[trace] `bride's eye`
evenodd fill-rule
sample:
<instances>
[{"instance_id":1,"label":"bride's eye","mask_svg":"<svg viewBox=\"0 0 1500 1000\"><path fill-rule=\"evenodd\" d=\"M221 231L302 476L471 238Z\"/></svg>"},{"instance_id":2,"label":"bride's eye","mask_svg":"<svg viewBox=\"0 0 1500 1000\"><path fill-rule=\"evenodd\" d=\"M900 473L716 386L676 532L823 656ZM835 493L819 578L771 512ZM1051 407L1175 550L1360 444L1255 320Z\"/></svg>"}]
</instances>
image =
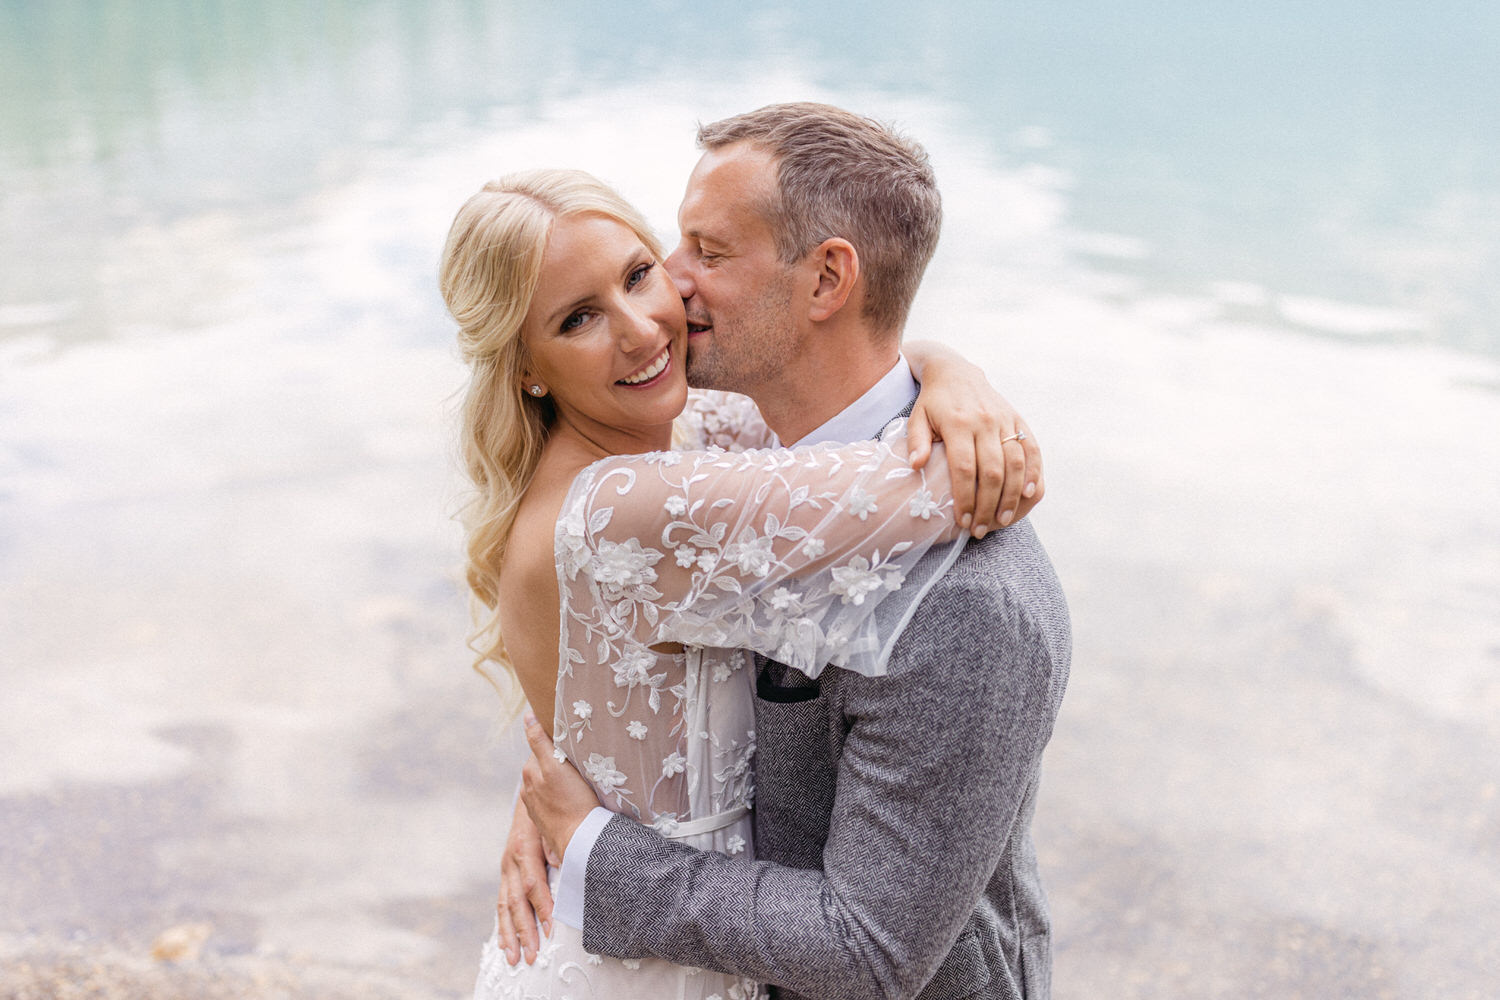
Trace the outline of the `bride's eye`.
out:
<instances>
[{"instance_id":1,"label":"bride's eye","mask_svg":"<svg viewBox=\"0 0 1500 1000\"><path fill-rule=\"evenodd\" d=\"M632 289L638 285L644 280L646 276L655 266L655 262L648 262L640 265L629 273L627 278L626 289Z\"/></svg>"},{"instance_id":2,"label":"bride's eye","mask_svg":"<svg viewBox=\"0 0 1500 1000\"><path fill-rule=\"evenodd\" d=\"M560 331L565 333L575 330L581 326L589 314L584 310L579 310L570 314L564 319L560 325Z\"/></svg>"}]
</instances>

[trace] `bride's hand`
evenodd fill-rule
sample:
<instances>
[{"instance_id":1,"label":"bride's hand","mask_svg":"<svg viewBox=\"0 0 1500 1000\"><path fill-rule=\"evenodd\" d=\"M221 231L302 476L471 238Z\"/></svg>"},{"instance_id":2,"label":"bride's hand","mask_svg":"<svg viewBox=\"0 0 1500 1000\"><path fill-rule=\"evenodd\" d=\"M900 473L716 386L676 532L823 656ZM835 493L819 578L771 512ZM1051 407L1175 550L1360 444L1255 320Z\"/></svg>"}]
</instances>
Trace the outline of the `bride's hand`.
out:
<instances>
[{"instance_id":1,"label":"bride's hand","mask_svg":"<svg viewBox=\"0 0 1500 1000\"><path fill-rule=\"evenodd\" d=\"M523 956L528 964L534 962L539 946L537 924L540 919L542 934L550 936L553 902L547 879L547 863L542 838L525 806L518 801L502 856L501 882L497 905L498 927L498 943L510 964L515 966Z\"/></svg>"},{"instance_id":2,"label":"bride's hand","mask_svg":"<svg viewBox=\"0 0 1500 1000\"><path fill-rule=\"evenodd\" d=\"M903 349L922 387L908 423L908 443L912 467L921 468L930 456L933 440L944 441L952 485L956 519L977 538L998 527L1004 527L1027 515L1045 494L1041 455L1033 433L1013 407L993 389L983 371L948 348L925 341L907 343Z\"/></svg>"}]
</instances>

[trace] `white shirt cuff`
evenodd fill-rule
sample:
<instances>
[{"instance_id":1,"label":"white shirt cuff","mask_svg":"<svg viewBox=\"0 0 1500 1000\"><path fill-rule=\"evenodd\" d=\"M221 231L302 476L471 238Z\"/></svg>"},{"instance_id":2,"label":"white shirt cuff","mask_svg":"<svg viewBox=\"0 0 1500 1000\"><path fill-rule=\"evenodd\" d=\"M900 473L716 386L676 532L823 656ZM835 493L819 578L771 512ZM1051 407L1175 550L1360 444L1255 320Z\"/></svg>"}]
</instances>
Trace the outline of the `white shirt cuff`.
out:
<instances>
[{"instance_id":1,"label":"white shirt cuff","mask_svg":"<svg viewBox=\"0 0 1500 1000\"><path fill-rule=\"evenodd\" d=\"M554 898L553 916L555 920L581 931L583 927L585 878L588 858L603 828L615 814L604 807L595 807L576 829L564 851L563 864L560 871L557 891Z\"/></svg>"}]
</instances>

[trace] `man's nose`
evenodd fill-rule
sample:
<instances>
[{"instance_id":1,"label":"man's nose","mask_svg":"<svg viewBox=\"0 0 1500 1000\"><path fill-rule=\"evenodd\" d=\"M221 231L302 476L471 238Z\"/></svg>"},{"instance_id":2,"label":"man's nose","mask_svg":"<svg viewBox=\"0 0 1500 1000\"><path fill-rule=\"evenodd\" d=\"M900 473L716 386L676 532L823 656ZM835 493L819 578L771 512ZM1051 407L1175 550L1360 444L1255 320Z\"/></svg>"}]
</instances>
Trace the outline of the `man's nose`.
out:
<instances>
[{"instance_id":1,"label":"man's nose","mask_svg":"<svg viewBox=\"0 0 1500 1000\"><path fill-rule=\"evenodd\" d=\"M679 295L685 300L691 297L694 291L694 287L691 277L686 250L683 246L679 246L668 256L663 265L677 290Z\"/></svg>"}]
</instances>

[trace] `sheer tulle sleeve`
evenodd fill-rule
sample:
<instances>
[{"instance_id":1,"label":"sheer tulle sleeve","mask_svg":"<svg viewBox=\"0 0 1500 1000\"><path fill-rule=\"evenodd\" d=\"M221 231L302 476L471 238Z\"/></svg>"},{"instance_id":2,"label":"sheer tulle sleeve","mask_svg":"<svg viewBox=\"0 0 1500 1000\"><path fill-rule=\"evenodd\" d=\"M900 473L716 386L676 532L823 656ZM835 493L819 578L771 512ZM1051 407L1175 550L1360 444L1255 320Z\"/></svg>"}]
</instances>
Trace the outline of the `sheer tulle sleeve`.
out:
<instances>
[{"instance_id":1,"label":"sheer tulle sleeve","mask_svg":"<svg viewBox=\"0 0 1500 1000\"><path fill-rule=\"evenodd\" d=\"M754 649L815 677L827 663L871 675L884 673L890 645L926 587L905 587L908 574L931 547L948 543L954 556L964 537L955 525L946 463L939 447L921 472L908 466L904 421L895 421L882 441L731 453L717 450L612 457L590 466L575 481L558 524L559 583L563 599L563 670L582 664L615 671L617 686L651 685L651 676L636 669L626 651L666 643Z\"/></svg>"},{"instance_id":2,"label":"sheer tulle sleeve","mask_svg":"<svg viewBox=\"0 0 1500 1000\"><path fill-rule=\"evenodd\" d=\"M743 394L712 390L691 389L686 406L678 421L681 432L682 448L703 449L715 447L730 451L775 447L778 442L766 424L753 400Z\"/></svg>"}]
</instances>

